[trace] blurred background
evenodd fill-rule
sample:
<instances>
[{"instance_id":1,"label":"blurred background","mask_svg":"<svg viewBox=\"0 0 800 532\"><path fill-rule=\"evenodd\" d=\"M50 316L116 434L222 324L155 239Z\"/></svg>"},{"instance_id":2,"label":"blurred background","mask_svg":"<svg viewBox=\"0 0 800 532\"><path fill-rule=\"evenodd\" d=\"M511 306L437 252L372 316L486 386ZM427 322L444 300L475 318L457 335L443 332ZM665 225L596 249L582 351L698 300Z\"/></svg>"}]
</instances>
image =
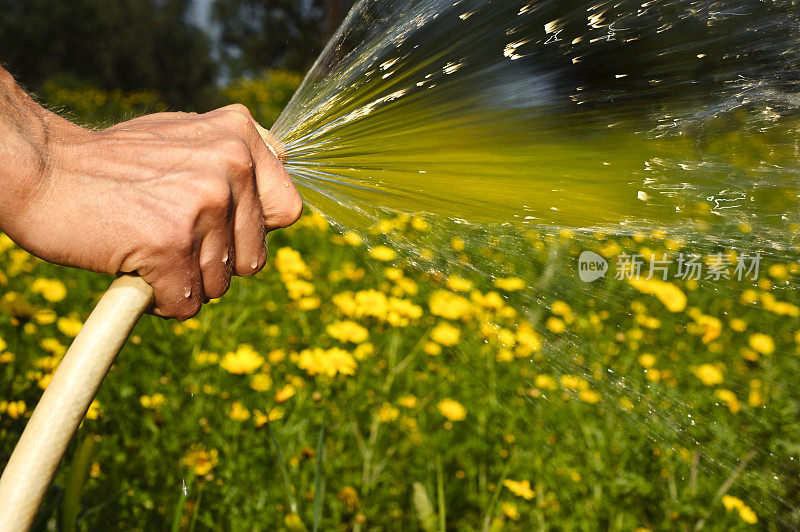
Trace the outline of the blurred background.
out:
<instances>
[{"instance_id":1,"label":"blurred background","mask_svg":"<svg viewBox=\"0 0 800 532\"><path fill-rule=\"evenodd\" d=\"M43 103L79 122L103 125L148 112L170 109L202 112L237 100L247 104L262 121L273 122L306 72L351 7L353 0L120 0L112 2L101 0L28 1L0 0L0 63Z\"/></svg>"}]
</instances>

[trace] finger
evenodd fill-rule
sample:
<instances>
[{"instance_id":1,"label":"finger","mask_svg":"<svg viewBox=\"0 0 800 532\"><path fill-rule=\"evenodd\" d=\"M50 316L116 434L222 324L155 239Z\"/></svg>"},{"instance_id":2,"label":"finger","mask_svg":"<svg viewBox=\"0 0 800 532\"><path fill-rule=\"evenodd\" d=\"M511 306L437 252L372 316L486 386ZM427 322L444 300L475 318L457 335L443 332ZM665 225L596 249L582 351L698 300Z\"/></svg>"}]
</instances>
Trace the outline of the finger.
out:
<instances>
[{"instance_id":1,"label":"finger","mask_svg":"<svg viewBox=\"0 0 800 532\"><path fill-rule=\"evenodd\" d=\"M250 148L255 166L256 186L264 218L263 222L268 230L289 226L299 218L302 212L302 200L291 179L276 153L280 154L281 146L270 148L260 131L265 131L253 118L245 106L234 104L216 110L206 114L207 119L217 124L243 139ZM267 139L275 139L270 133Z\"/></svg>"},{"instance_id":2,"label":"finger","mask_svg":"<svg viewBox=\"0 0 800 532\"><path fill-rule=\"evenodd\" d=\"M214 142L214 158L218 165L216 169L229 185L233 200L233 246L235 250L234 270L236 275L243 276L253 275L262 269L266 261L266 251L265 230L263 222L263 213L256 186L253 156L250 146L242 139L231 133Z\"/></svg>"},{"instance_id":3,"label":"finger","mask_svg":"<svg viewBox=\"0 0 800 532\"><path fill-rule=\"evenodd\" d=\"M262 148L254 153L257 189L264 217L263 223L269 230L286 227L296 222L302 213L303 204L300 196L284 166L277 157L267 150ZM267 145L262 142L262 147Z\"/></svg>"},{"instance_id":4,"label":"finger","mask_svg":"<svg viewBox=\"0 0 800 532\"><path fill-rule=\"evenodd\" d=\"M234 222L234 245L236 250L235 265L235 273L239 276L247 276L255 274L263 268L267 260L266 229L263 223L263 212L258 198L253 174L251 174L247 183L243 182L234 187L234 195L236 203L236 208Z\"/></svg>"},{"instance_id":5,"label":"finger","mask_svg":"<svg viewBox=\"0 0 800 532\"><path fill-rule=\"evenodd\" d=\"M205 299L218 298L225 294L230 286L230 280L233 273L234 255L232 244L233 220L231 215L223 228L210 231L205 236L201 245L199 257L199 263Z\"/></svg>"},{"instance_id":6,"label":"finger","mask_svg":"<svg viewBox=\"0 0 800 532\"><path fill-rule=\"evenodd\" d=\"M182 321L192 317L198 312L204 299L201 274L197 262L197 256L176 257L175 261L165 261L170 267L162 271L154 270L152 278L144 278L154 288L155 300L152 313L165 318L173 317Z\"/></svg>"}]
</instances>

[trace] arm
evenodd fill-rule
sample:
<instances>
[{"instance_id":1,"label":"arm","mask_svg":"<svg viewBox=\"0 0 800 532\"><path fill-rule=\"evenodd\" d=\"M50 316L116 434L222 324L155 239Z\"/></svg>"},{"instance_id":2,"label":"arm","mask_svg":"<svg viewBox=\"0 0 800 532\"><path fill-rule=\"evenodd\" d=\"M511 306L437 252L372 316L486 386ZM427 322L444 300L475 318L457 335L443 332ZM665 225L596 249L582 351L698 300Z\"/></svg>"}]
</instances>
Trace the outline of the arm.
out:
<instances>
[{"instance_id":1,"label":"arm","mask_svg":"<svg viewBox=\"0 0 800 532\"><path fill-rule=\"evenodd\" d=\"M228 290L231 275L251 275L262 268L266 260L265 231L292 224L299 217L303 203L275 153L280 145L254 121L245 107L234 105L204 114L160 113L135 119L98 132L77 126L40 107L0 67L0 228L26 250L50 262L106 273L136 272L155 289L155 315L184 319L196 314L205 298L217 298ZM277 149L268 148L265 138Z\"/></svg>"}]
</instances>

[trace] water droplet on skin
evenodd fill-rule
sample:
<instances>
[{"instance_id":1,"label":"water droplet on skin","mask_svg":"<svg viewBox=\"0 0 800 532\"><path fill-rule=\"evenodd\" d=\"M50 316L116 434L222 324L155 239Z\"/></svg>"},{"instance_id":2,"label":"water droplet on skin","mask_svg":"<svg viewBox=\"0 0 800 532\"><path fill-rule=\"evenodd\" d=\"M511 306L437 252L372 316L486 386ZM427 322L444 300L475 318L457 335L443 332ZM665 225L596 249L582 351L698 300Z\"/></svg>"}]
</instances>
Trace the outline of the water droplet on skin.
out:
<instances>
[{"instance_id":1,"label":"water droplet on skin","mask_svg":"<svg viewBox=\"0 0 800 532\"><path fill-rule=\"evenodd\" d=\"M289 186L289 185L288 181L286 181L283 183L285 188L288 188Z\"/></svg>"},{"instance_id":2,"label":"water droplet on skin","mask_svg":"<svg viewBox=\"0 0 800 532\"><path fill-rule=\"evenodd\" d=\"M227 250L222 258L222 262L226 265L229 259L229 252L228 254Z\"/></svg>"},{"instance_id":3,"label":"water droplet on skin","mask_svg":"<svg viewBox=\"0 0 800 532\"><path fill-rule=\"evenodd\" d=\"M251 268L255 270L256 269L258 268L258 261L253 260L255 261L251 262Z\"/></svg>"},{"instance_id":4,"label":"water droplet on skin","mask_svg":"<svg viewBox=\"0 0 800 532\"><path fill-rule=\"evenodd\" d=\"M190 298L192 294L192 289L190 288L186 288L184 295L186 298Z\"/></svg>"}]
</instances>

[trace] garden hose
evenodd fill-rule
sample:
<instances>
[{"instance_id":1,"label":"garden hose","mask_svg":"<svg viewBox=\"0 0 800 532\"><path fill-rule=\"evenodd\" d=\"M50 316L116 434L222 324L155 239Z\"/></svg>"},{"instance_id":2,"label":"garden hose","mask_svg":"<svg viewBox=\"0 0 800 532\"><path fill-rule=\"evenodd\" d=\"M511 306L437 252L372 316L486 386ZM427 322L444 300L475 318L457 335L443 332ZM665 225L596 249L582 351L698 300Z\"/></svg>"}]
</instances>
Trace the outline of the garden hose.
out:
<instances>
[{"instance_id":1,"label":"garden hose","mask_svg":"<svg viewBox=\"0 0 800 532\"><path fill-rule=\"evenodd\" d=\"M15 532L28 530L34 519L42 500L72 437L77 430L109 369L137 321L153 301L153 290L141 277L124 275L115 280L99 301L65 355L26 426L0 478L0 532Z\"/></svg>"}]
</instances>

